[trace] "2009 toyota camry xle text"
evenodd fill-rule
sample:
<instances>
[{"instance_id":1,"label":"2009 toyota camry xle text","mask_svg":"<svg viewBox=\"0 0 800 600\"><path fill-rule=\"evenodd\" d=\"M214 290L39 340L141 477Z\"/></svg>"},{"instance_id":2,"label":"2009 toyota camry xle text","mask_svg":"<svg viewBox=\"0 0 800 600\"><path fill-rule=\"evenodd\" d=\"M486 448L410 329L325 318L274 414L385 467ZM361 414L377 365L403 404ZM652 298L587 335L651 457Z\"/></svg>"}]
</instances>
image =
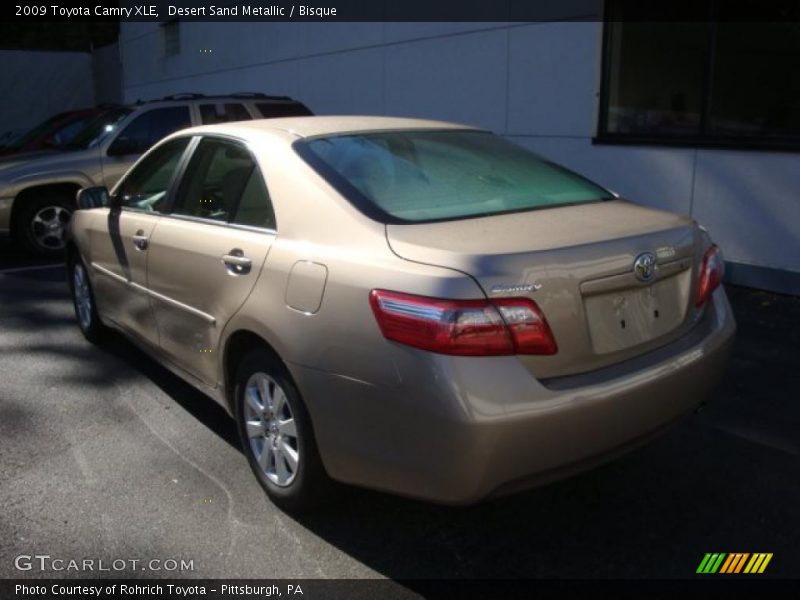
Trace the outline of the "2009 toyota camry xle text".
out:
<instances>
[{"instance_id":1,"label":"2009 toyota camry xle text","mask_svg":"<svg viewBox=\"0 0 800 600\"><path fill-rule=\"evenodd\" d=\"M81 191L68 251L69 279L80 329L92 340L111 327L122 331L178 374L225 406L235 418L249 464L271 498L283 508L299 509L321 500L331 479L453 505L469 503L576 472L632 448L700 404L723 372L736 326L721 283L724 265L719 249L692 219L632 203L487 131L443 122L373 117L301 117L197 127L170 135L142 157L111 191L93 187Z\"/></svg>"}]
</instances>

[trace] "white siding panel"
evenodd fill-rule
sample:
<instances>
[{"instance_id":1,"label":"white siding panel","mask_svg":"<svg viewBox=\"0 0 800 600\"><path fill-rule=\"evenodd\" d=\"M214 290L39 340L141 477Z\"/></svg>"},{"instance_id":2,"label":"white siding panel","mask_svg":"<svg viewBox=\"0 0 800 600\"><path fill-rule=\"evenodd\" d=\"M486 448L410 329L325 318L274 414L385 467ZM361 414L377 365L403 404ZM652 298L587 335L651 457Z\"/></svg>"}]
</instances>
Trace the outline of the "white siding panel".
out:
<instances>
[{"instance_id":1,"label":"white siding panel","mask_svg":"<svg viewBox=\"0 0 800 600\"><path fill-rule=\"evenodd\" d=\"M601 23L570 22L538 24L510 29L509 75L508 133L571 136L593 136L594 130L595 96L596 92L595 77L598 61L597 50L602 29Z\"/></svg>"},{"instance_id":2,"label":"white siding panel","mask_svg":"<svg viewBox=\"0 0 800 600\"><path fill-rule=\"evenodd\" d=\"M720 151L699 151L695 181L695 216L708 228L722 248L726 258L734 261L800 272L800 156L792 154Z\"/></svg>"},{"instance_id":3,"label":"white siding panel","mask_svg":"<svg viewBox=\"0 0 800 600\"><path fill-rule=\"evenodd\" d=\"M494 31L396 45L385 47L385 77L386 111L389 115L447 119L502 131L505 125L507 36L505 32Z\"/></svg>"}]
</instances>

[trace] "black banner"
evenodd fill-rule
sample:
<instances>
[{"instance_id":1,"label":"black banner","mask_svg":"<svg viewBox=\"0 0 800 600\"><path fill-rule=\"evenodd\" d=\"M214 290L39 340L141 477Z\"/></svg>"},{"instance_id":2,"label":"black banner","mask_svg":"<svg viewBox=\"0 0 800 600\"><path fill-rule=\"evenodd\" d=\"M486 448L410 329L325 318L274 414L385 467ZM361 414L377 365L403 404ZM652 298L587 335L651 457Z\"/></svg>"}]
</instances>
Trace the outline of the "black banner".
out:
<instances>
[{"instance_id":1,"label":"black banner","mask_svg":"<svg viewBox=\"0 0 800 600\"><path fill-rule=\"evenodd\" d=\"M124 1L106 0L19 0L3 6L4 19L23 22L64 21L144 21L161 22L177 19L185 21L266 21L413 22L519 22L593 20L609 19L632 21L696 21L708 18L730 21L800 21L800 0L726 0L723 4L718 0L523 0L313 0L304 3L291 0L157 0Z\"/></svg>"},{"instance_id":2,"label":"black banner","mask_svg":"<svg viewBox=\"0 0 800 600\"><path fill-rule=\"evenodd\" d=\"M274 598L312 600L355 600L377 598L381 600L402 600L424 598L481 599L492 600L496 599L581 598L604 596L646 598L674 598L684 594L701 594L705 598L723 597L727 599L741 597L797 598L800 591L800 582L758 577L732 576L678 580L407 580L398 581L381 579L337 580L310 579L232 580L191 579L183 580L129 579L0 580L0 596L1 600L43 599L54 600L117 599L122 598L157 599L262 600Z\"/></svg>"}]
</instances>

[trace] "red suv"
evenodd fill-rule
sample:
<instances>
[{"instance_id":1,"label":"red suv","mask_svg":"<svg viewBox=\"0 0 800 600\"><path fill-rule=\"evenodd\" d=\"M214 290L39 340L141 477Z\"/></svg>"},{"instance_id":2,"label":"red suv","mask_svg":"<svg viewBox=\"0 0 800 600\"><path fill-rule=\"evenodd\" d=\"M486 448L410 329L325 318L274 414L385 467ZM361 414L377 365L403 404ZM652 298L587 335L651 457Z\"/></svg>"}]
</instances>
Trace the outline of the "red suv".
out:
<instances>
[{"instance_id":1,"label":"red suv","mask_svg":"<svg viewBox=\"0 0 800 600\"><path fill-rule=\"evenodd\" d=\"M59 113L47 119L28 131L0 146L0 156L4 156L50 149L59 149L70 142L84 127L91 119L109 110L108 106L76 110Z\"/></svg>"}]
</instances>

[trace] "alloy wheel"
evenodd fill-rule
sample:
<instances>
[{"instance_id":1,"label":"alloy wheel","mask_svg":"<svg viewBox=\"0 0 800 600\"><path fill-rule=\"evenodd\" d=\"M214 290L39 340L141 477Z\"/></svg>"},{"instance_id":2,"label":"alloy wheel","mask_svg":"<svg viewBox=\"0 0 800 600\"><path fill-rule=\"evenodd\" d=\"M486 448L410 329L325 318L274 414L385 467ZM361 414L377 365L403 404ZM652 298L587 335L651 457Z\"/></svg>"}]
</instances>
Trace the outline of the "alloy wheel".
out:
<instances>
[{"instance_id":1,"label":"alloy wheel","mask_svg":"<svg viewBox=\"0 0 800 600\"><path fill-rule=\"evenodd\" d=\"M54 251L63 250L65 246L67 228L72 212L63 206L51 205L42 208L36 212L30 222L31 237L33 242L43 250Z\"/></svg>"},{"instance_id":2,"label":"alloy wheel","mask_svg":"<svg viewBox=\"0 0 800 600\"><path fill-rule=\"evenodd\" d=\"M293 482L298 472L301 458L297 428L292 409L285 392L273 378L262 372L256 372L248 379L244 392L244 411L245 427L250 448L254 458L268 480L279 487L287 487Z\"/></svg>"}]
</instances>

